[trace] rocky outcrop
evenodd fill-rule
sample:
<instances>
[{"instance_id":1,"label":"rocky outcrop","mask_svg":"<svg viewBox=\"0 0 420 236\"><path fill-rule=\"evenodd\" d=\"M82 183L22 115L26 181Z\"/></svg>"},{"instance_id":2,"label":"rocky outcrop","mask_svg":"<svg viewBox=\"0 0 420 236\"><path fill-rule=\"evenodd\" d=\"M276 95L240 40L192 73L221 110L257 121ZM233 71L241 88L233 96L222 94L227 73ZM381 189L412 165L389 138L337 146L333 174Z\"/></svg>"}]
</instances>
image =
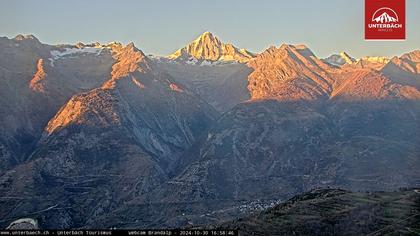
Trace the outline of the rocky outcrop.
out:
<instances>
[{"instance_id":1,"label":"rocky outcrop","mask_svg":"<svg viewBox=\"0 0 420 236\"><path fill-rule=\"evenodd\" d=\"M39 59L37 65L37 70L33 78L30 82L29 87L33 90L42 93L46 92L45 91L44 85L42 84L45 79L46 79L46 75L47 75L44 69L43 62L44 64L43 59Z\"/></svg>"},{"instance_id":2,"label":"rocky outcrop","mask_svg":"<svg viewBox=\"0 0 420 236\"><path fill-rule=\"evenodd\" d=\"M33 219L29 218L23 218L14 221L5 229L8 230L34 230L39 229L39 227L37 221Z\"/></svg>"}]
</instances>

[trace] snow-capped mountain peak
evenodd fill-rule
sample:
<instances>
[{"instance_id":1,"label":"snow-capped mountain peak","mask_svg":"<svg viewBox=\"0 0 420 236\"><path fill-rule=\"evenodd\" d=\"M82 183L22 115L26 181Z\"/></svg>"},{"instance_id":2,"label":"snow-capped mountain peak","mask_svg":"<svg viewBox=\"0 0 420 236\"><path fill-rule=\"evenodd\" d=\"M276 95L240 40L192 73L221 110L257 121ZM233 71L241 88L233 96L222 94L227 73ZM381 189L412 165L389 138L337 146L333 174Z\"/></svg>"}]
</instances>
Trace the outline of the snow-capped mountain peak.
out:
<instances>
[{"instance_id":1,"label":"snow-capped mountain peak","mask_svg":"<svg viewBox=\"0 0 420 236\"><path fill-rule=\"evenodd\" d=\"M178 50L174 53L168 56L168 58L174 60L189 61L193 60L202 61L208 61L212 62L217 61L227 61L246 62L250 59L255 55L244 49L239 49L231 44L229 43L225 44L210 32L206 31L188 45Z\"/></svg>"},{"instance_id":2,"label":"snow-capped mountain peak","mask_svg":"<svg viewBox=\"0 0 420 236\"><path fill-rule=\"evenodd\" d=\"M338 54L334 54L324 59L323 60L323 61L332 65L339 66L346 64L352 64L357 61L356 60L345 52L343 51Z\"/></svg>"}]
</instances>

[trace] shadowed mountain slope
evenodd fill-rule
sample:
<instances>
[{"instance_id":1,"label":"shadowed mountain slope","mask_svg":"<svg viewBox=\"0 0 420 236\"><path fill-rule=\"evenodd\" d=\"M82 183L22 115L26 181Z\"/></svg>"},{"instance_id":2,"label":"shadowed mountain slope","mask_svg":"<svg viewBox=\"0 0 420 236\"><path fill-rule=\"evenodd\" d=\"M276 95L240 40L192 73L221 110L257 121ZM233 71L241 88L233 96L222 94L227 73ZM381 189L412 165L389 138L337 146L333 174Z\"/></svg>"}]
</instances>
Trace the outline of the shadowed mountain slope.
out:
<instances>
[{"instance_id":1,"label":"shadowed mountain slope","mask_svg":"<svg viewBox=\"0 0 420 236\"><path fill-rule=\"evenodd\" d=\"M350 192L342 190L327 189L325 190L316 190L296 196L286 202L267 210L249 217L242 218L229 223L221 224L220 228L239 229L239 235L417 235L420 231L420 193L418 191L409 190L394 192L362 193Z\"/></svg>"}]
</instances>

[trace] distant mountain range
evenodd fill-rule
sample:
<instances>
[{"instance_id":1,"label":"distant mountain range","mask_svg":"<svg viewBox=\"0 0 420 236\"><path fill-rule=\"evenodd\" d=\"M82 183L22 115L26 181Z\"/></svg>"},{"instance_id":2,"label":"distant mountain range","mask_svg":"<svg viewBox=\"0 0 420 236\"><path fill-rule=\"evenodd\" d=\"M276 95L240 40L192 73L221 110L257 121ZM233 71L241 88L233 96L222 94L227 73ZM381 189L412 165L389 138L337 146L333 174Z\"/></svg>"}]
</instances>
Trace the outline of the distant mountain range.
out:
<instances>
[{"instance_id":1,"label":"distant mountain range","mask_svg":"<svg viewBox=\"0 0 420 236\"><path fill-rule=\"evenodd\" d=\"M41 228L153 228L216 225L250 214L256 205L263 209L315 188L341 188L351 191L392 191L404 187L418 187L420 183L420 70L420 50L415 50L394 58L368 57L354 59L345 52L320 60L307 46L283 44L256 54L223 42L209 32L205 32L191 43L166 57L147 56L132 43L125 45L115 42L107 44L46 45L31 35L0 39L0 185L0 227L6 228L11 222L21 218L34 218Z\"/></svg>"}]
</instances>

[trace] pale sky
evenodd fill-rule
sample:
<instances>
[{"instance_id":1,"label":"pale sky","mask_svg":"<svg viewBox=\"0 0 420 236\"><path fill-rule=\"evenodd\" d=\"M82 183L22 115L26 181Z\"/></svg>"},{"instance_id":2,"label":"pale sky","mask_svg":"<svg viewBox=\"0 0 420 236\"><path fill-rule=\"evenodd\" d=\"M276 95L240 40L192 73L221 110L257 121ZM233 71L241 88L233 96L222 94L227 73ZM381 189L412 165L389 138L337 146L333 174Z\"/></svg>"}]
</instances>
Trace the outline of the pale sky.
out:
<instances>
[{"instance_id":1,"label":"pale sky","mask_svg":"<svg viewBox=\"0 0 420 236\"><path fill-rule=\"evenodd\" d=\"M167 55L184 46L205 31L210 31L223 41L232 43L238 47L247 49L254 52L260 52L272 45L278 46L283 43L296 44L306 44L318 57L325 57L333 53L344 51L355 57L361 57L366 55L377 56L393 56L420 48L420 0L406 0L407 10L407 40L395 42L368 42L363 39L364 0L206 0L121 0L117 1L107 0L32 0L0 0L0 36L13 37L18 34L33 34L44 43L52 44L81 42L88 43L97 41L103 43L118 41L123 43L134 42L136 46L148 54Z\"/></svg>"}]
</instances>

